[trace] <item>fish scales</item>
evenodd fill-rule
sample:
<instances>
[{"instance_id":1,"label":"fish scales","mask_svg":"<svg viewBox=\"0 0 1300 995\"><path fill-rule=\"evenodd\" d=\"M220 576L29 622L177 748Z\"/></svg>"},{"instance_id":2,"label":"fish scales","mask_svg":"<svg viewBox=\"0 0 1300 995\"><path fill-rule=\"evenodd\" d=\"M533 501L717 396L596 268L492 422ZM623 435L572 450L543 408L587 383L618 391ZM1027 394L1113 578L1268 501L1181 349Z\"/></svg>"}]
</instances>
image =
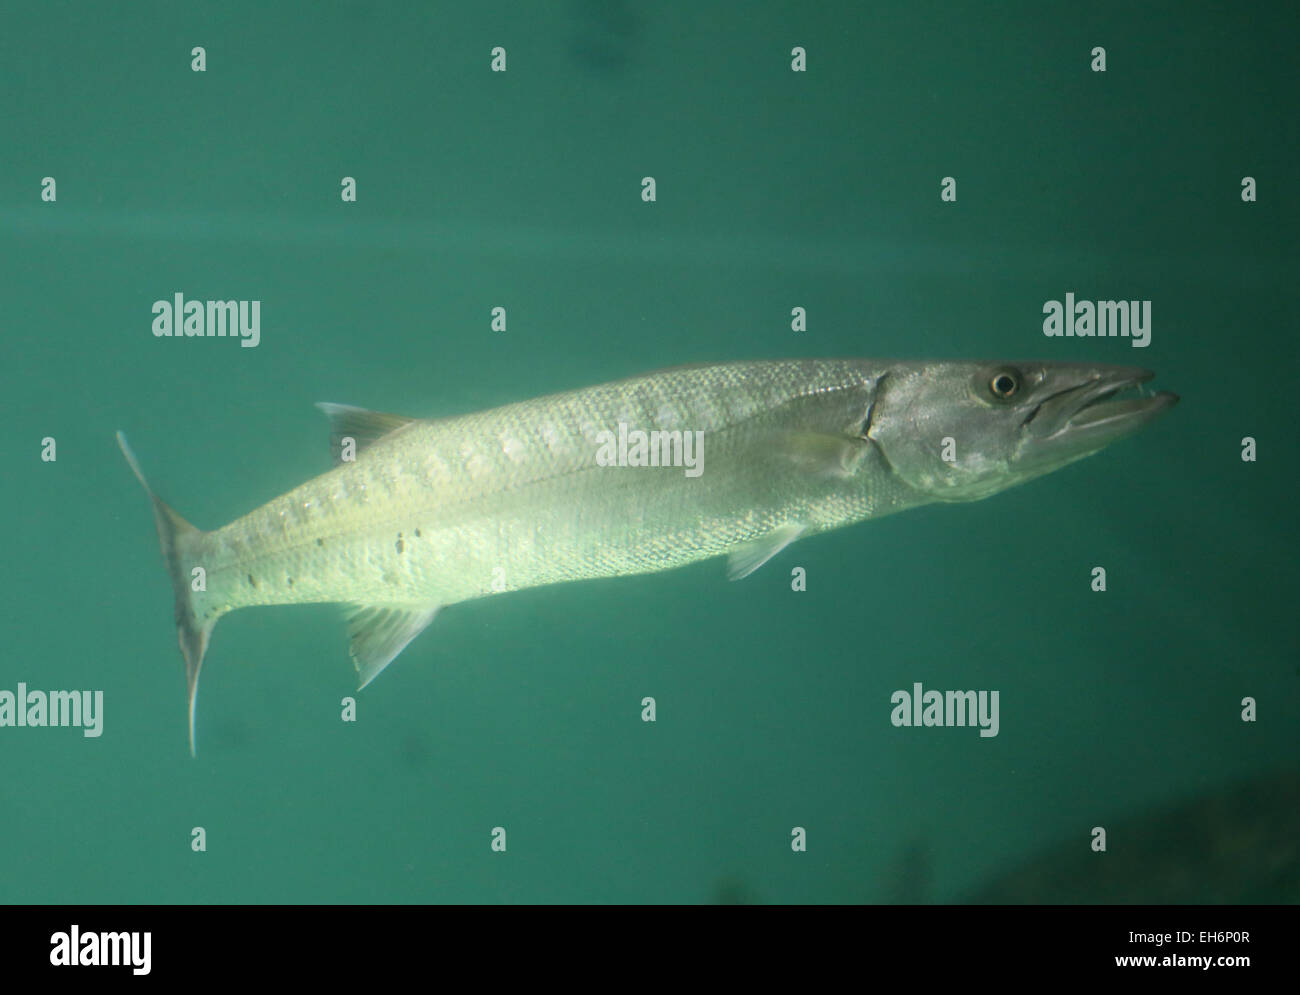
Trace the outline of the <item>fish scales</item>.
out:
<instances>
[{"instance_id":1,"label":"fish scales","mask_svg":"<svg viewBox=\"0 0 1300 995\"><path fill-rule=\"evenodd\" d=\"M306 602L373 602L378 594L394 602L456 602L493 593L493 569L501 569L507 591L556 582L663 570L719 554L809 509L807 487L776 488L763 472L773 461L755 450L772 434L774 421L826 427L846 432L866 414L871 373L849 364L815 361L696 368L560 394L460 417L410 422L358 456L203 538L191 555L207 565L208 596L195 599L199 615L211 619L236 608ZM697 479L677 469L597 466L598 432L616 430L619 421L639 429L705 431L707 470ZM840 514L853 515L858 502L845 501ZM811 409L804 414L787 410L803 402Z\"/></svg>"},{"instance_id":2,"label":"fish scales","mask_svg":"<svg viewBox=\"0 0 1300 995\"><path fill-rule=\"evenodd\" d=\"M351 652L364 687L448 604L543 585L662 571L727 554L733 580L747 576L799 538L928 503L974 501L1065 466L1137 430L1178 400L1171 392L1125 396L1153 375L1141 369L1078 363L832 359L789 359L682 367L449 418L415 419L323 404L339 443L356 442L355 457L217 530L200 532L153 494L123 434L117 438L129 465L149 495L175 601L175 619L189 687L191 750L199 670L217 619L240 607L338 601L350 606ZM670 465L647 466L629 456L628 439L640 432ZM653 446L657 433L678 433L662 451Z\"/></svg>"}]
</instances>

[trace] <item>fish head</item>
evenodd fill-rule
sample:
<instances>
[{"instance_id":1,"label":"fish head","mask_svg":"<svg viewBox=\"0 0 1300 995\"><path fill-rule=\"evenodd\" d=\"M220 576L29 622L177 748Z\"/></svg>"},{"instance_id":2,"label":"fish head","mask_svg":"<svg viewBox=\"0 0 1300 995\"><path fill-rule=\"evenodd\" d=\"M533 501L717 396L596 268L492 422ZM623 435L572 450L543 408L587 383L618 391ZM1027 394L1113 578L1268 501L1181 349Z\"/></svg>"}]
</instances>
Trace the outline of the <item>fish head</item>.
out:
<instances>
[{"instance_id":1,"label":"fish head","mask_svg":"<svg viewBox=\"0 0 1300 995\"><path fill-rule=\"evenodd\" d=\"M878 382L865 433L901 480L933 501L963 501L981 499L1085 457L1138 430L1177 402L1178 396L1166 391L1147 393L1141 386L1154 375L1141 368L1073 363L1035 362L898 363Z\"/></svg>"}]
</instances>

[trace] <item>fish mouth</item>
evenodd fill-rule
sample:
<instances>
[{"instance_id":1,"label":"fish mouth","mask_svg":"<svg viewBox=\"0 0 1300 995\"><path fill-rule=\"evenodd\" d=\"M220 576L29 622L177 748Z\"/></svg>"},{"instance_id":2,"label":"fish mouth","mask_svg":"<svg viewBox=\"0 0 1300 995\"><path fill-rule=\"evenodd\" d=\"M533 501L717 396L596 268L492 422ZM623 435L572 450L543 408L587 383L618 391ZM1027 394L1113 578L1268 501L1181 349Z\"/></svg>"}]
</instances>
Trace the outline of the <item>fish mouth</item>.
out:
<instances>
[{"instance_id":1,"label":"fish mouth","mask_svg":"<svg viewBox=\"0 0 1300 995\"><path fill-rule=\"evenodd\" d=\"M1101 372L1084 382L1057 392L1036 406L1025 419L1024 428L1034 440L1052 442L1053 446L1083 452L1091 452L1135 431L1178 402L1179 396L1166 390L1148 394L1141 386L1153 378L1154 372L1133 368L1117 368Z\"/></svg>"}]
</instances>

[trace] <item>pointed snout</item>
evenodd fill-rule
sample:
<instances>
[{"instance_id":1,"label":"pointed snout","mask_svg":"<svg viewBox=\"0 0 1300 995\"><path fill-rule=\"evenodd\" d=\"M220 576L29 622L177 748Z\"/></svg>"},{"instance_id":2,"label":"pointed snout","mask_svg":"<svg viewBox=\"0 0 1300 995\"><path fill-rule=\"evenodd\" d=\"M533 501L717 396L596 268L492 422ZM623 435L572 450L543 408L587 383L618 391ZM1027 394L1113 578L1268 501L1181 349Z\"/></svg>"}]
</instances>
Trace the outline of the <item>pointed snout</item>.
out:
<instances>
[{"instance_id":1,"label":"pointed snout","mask_svg":"<svg viewBox=\"0 0 1300 995\"><path fill-rule=\"evenodd\" d=\"M1025 427L1030 436L1060 450L1058 456L1071 452L1092 452L1139 429L1178 402L1178 395L1168 391L1147 393L1140 386L1154 378L1154 372L1143 368L1112 366L1070 366L1053 369L1044 384L1045 397L1027 417Z\"/></svg>"}]
</instances>

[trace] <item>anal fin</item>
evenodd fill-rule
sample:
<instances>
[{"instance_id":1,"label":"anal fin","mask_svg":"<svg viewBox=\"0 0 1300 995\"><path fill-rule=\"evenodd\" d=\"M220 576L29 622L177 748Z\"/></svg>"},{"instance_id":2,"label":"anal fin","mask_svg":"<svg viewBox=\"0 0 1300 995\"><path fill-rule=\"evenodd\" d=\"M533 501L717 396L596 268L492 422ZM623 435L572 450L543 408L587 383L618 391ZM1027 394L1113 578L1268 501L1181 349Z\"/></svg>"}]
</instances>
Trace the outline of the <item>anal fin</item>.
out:
<instances>
[{"instance_id":1,"label":"anal fin","mask_svg":"<svg viewBox=\"0 0 1300 995\"><path fill-rule=\"evenodd\" d=\"M353 605L348 621L352 656L359 678L359 688L364 688L432 621L441 605L399 605Z\"/></svg>"}]
</instances>

